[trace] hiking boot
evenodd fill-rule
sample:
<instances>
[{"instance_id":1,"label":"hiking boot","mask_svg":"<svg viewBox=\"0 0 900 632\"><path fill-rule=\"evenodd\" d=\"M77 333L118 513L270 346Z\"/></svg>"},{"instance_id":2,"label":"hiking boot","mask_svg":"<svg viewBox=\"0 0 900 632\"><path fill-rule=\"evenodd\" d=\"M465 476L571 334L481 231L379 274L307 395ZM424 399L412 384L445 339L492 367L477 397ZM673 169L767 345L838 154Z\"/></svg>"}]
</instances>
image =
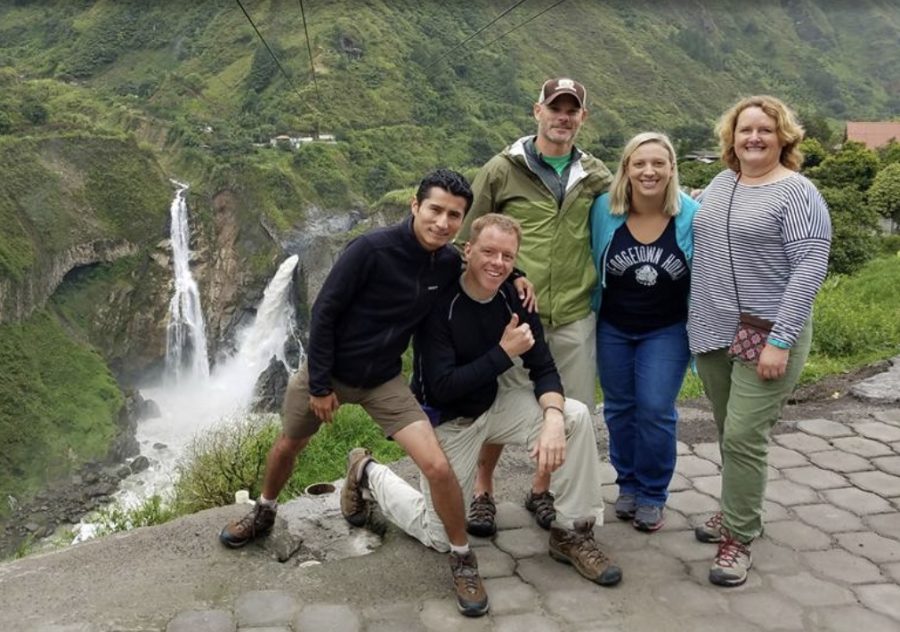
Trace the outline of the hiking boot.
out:
<instances>
[{"instance_id":1,"label":"hiking boot","mask_svg":"<svg viewBox=\"0 0 900 632\"><path fill-rule=\"evenodd\" d=\"M363 491L366 486L365 468L368 463L375 461L370 450L363 448L353 448L348 455L348 468L344 485L342 489L340 503L342 515L352 525L358 527L364 527L370 515L370 503L363 496Z\"/></svg>"},{"instance_id":2,"label":"hiking boot","mask_svg":"<svg viewBox=\"0 0 900 632\"><path fill-rule=\"evenodd\" d=\"M632 524L637 530L648 532L654 532L661 528L665 523L663 506L649 505L642 504L637 506Z\"/></svg>"},{"instance_id":3,"label":"hiking boot","mask_svg":"<svg viewBox=\"0 0 900 632\"><path fill-rule=\"evenodd\" d=\"M620 494L615 503L615 514L618 519L629 521L634 519L636 508L636 496L632 494Z\"/></svg>"},{"instance_id":4,"label":"hiking boot","mask_svg":"<svg viewBox=\"0 0 900 632\"><path fill-rule=\"evenodd\" d=\"M478 571L477 560L472 550L463 555L452 552L449 555L449 561L453 577L458 609L465 617L478 617L486 614L489 608L488 598Z\"/></svg>"},{"instance_id":5,"label":"hiking boot","mask_svg":"<svg viewBox=\"0 0 900 632\"><path fill-rule=\"evenodd\" d=\"M719 544L717 553L709 572L709 581L716 585L728 587L740 586L745 582L752 564L750 545L742 543L735 539L723 528L722 532L723 538Z\"/></svg>"},{"instance_id":6,"label":"hiking boot","mask_svg":"<svg viewBox=\"0 0 900 632\"><path fill-rule=\"evenodd\" d=\"M535 494L532 490L526 497L525 504L525 508L533 514L537 523L542 529L549 530L553 521L557 518L554 505L554 495L548 491Z\"/></svg>"},{"instance_id":7,"label":"hiking boot","mask_svg":"<svg viewBox=\"0 0 900 632\"><path fill-rule=\"evenodd\" d=\"M239 548L258 537L268 535L274 525L276 513L276 507L272 504L265 504L257 502L253 509L240 520L231 522L223 528L219 535L220 542L231 548Z\"/></svg>"},{"instance_id":8,"label":"hiking boot","mask_svg":"<svg viewBox=\"0 0 900 632\"><path fill-rule=\"evenodd\" d=\"M723 541L722 530L722 512L717 512L712 516L701 526L695 527L694 531L695 539L703 543L719 543Z\"/></svg>"},{"instance_id":9,"label":"hiking boot","mask_svg":"<svg viewBox=\"0 0 900 632\"><path fill-rule=\"evenodd\" d=\"M602 586L612 586L618 583L622 577L621 569L613 563L599 548L595 542L593 533L594 519L576 521L572 530L565 529L555 524L550 528L549 551L550 556L557 561L573 565L580 574L589 580Z\"/></svg>"},{"instance_id":10,"label":"hiking boot","mask_svg":"<svg viewBox=\"0 0 900 632\"><path fill-rule=\"evenodd\" d=\"M497 531L495 520L496 508L494 501L488 492L483 493L474 497L470 505L467 521L466 531L470 534L477 537L492 537Z\"/></svg>"}]
</instances>

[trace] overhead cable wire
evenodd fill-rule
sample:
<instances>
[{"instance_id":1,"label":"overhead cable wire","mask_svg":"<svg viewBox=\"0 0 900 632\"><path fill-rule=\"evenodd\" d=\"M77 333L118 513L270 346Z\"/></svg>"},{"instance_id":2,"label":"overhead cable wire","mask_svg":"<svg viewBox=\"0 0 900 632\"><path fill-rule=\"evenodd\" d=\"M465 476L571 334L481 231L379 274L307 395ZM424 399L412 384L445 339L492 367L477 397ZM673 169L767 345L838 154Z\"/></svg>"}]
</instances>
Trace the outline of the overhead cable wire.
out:
<instances>
[{"instance_id":1,"label":"overhead cable wire","mask_svg":"<svg viewBox=\"0 0 900 632\"><path fill-rule=\"evenodd\" d=\"M426 71L440 62L456 50L474 38L520 5L528 0L519 0L514 4L507 8L492 20L459 42L440 56L439 58L424 68Z\"/></svg>"},{"instance_id":2,"label":"overhead cable wire","mask_svg":"<svg viewBox=\"0 0 900 632\"><path fill-rule=\"evenodd\" d=\"M310 69L316 94L317 101L321 104L321 100L318 88L314 65L312 52L309 34L306 21L303 0L298 0L300 8L309 57Z\"/></svg>"},{"instance_id":3,"label":"overhead cable wire","mask_svg":"<svg viewBox=\"0 0 900 632\"><path fill-rule=\"evenodd\" d=\"M249 14L242 4L241 0L236 0L237 3L257 35L283 75L284 75L290 85L301 99L305 99L302 95L291 77L286 71L277 57L264 38Z\"/></svg>"},{"instance_id":4,"label":"overhead cable wire","mask_svg":"<svg viewBox=\"0 0 900 632\"><path fill-rule=\"evenodd\" d=\"M558 0L557 2L529 18L523 22L505 32L476 49L465 53L456 60L459 60L463 59L483 50L499 40L531 22L567 0Z\"/></svg>"}]
</instances>

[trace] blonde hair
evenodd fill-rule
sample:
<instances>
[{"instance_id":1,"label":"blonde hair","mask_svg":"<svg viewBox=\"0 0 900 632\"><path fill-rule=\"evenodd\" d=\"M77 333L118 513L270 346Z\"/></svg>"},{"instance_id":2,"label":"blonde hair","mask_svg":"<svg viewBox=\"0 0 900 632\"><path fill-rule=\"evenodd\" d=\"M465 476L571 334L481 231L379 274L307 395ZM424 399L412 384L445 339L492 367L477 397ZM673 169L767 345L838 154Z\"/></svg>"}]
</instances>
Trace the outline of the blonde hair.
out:
<instances>
[{"instance_id":1,"label":"blonde hair","mask_svg":"<svg viewBox=\"0 0 900 632\"><path fill-rule=\"evenodd\" d=\"M666 216L676 216L680 210L679 191L679 184L676 154L670 139L664 134L655 132L644 132L633 137L625 146L622 157L610 187L610 213L614 215L622 215L626 213L630 204L632 195L632 188L627 172L631 157L638 148L649 143L656 143L666 149L672 168L672 174L665 191L663 211Z\"/></svg>"},{"instance_id":2,"label":"blonde hair","mask_svg":"<svg viewBox=\"0 0 900 632\"><path fill-rule=\"evenodd\" d=\"M522 230L518 221L510 217L496 213L487 213L474 221L471 226L468 242L471 244L475 243L483 230L491 226L495 227L501 231L514 234L517 240L517 245L521 245L522 234Z\"/></svg>"},{"instance_id":3,"label":"blonde hair","mask_svg":"<svg viewBox=\"0 0 900 632\"><path fill-rule=\"evenodd\" d=\"M717 123L715 129L720 142L721 159L729 168L736 172L740 172L740 164L734 149L734 133L738 118L741 112L750 107L758 107L776 122L776 134L783 145L780 157L781 164L791 170L798 172L803 162L803 155L799 148L799 143L803 140L804 130L795 115L784 102L775 97L767 95L759 95L745 98L739 101L723 114Z\"/></svg>"}]
</instances>

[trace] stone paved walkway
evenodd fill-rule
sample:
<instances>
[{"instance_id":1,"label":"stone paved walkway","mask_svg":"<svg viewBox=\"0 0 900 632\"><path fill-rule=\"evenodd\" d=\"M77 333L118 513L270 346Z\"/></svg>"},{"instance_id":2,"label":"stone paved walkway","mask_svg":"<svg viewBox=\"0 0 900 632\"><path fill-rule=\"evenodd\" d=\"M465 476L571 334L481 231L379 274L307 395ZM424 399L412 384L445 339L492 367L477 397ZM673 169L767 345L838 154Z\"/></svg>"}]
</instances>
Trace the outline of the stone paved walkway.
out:
<instances>
[{"instance_id":1,"label":"stone paved walkway","mask_svg":"<svg viewBox=\"0 0 900 632\"><path fill-rule=\"evenodd\" d=\"M748 582L740 588L722 589L707 584L707 568L716 547L695 542L690 529L716 510L720 484L717 444L681 445L664 528L655 534L638 533L628 524L617 521L608 506L606 524L596 530L597 538L625 570L622 585L611 589L594 586L546 555L547 534L535 526L529 514L517 504L501 503L498 514L499 533L493 541L477 541L477 552L491 602L490 616L466 621L458 615L448 586L446 598L418 600L414 594L397 595L395 601L356 607L333 600L304 604L287 590L246 591L227 609L184 611L167 624L165 632L314 632L495 630L499 631L664 630L810 630L884 632L900 630L900 411L888 410L850 420L809 419L796 422L796 432L776 435L770 454L769 482L766 497L766 534L753 545L754 566ZM615 485L603 487L609 505L616 497ZM607 466L606 482L615 479L611 467ZM385 568L385 581L390 581L390 569Z\"/></svg>"}]
</instances>

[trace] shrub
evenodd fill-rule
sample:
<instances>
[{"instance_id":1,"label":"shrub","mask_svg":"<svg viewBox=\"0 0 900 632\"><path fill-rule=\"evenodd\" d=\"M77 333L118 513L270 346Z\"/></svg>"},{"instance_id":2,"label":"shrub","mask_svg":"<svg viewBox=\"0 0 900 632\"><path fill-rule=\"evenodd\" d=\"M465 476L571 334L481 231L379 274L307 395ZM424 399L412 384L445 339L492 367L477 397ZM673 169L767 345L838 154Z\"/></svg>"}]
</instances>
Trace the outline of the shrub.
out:
<instances>
[{"instance_id":1,"label":"shrub","mask_svg":"<svg viewBox=\"0 0 900 632\"><path fill-rule=\"evenodd\" d=\"M857 270L876 254L878 241L878 217L874 210L865 203L864 195L853 188L824 188L820 190L828 205L833 229L831 248L829 259L829 273L850 274Z\"/></svg>"},{"instance_id":2,"label":"shrub","mask_svg":"<svg viewBox=\"0 0 900 632\"><path fill-rule=\"evenodd\" d=\"M259 496L268 451L281 430L274 417L249 416L244 418L229 420L194 440L178 468L178 477L175 487L175 507L179 515L233 502L234 491L246 488L254 498ZM324 424L298 459L295 469L280 497L283 501L299 494L311 483L340 479L345 473L347 452L355 446L369 447L380 462L389 462L400 458L404 453L400 447L385 439L380 429L359 406L345 405L340 408L331 424Z\"/></svg>"},{"instance_id":3,"label":"shrub","mask_svg":"<svg viewBox=\"0 0 900 632\"><path fill-rule=\"evenodd\" d=\"M94 519L98 527L95 535L100 536L141 527L163 524L177 517L175 510L160 495L154 495L133 506L111 505L98 510Z\"/></svg>"},{"instance_id":4,"label":"shrub","mask_svg":"<svg viewBox=\"0 0 900 632\"><path fill-rule=\"evenodd\" d=\"M195 437L177 468L177 480L175 486L175 504L180 514L191 513L207 508L232 503L235 490L248 489L253 497L258 497L267 453L277 434L277 428L268 418L260 416L249 416L242 419L231 419L218 426Z\"/></svg>"}]
</instances>

